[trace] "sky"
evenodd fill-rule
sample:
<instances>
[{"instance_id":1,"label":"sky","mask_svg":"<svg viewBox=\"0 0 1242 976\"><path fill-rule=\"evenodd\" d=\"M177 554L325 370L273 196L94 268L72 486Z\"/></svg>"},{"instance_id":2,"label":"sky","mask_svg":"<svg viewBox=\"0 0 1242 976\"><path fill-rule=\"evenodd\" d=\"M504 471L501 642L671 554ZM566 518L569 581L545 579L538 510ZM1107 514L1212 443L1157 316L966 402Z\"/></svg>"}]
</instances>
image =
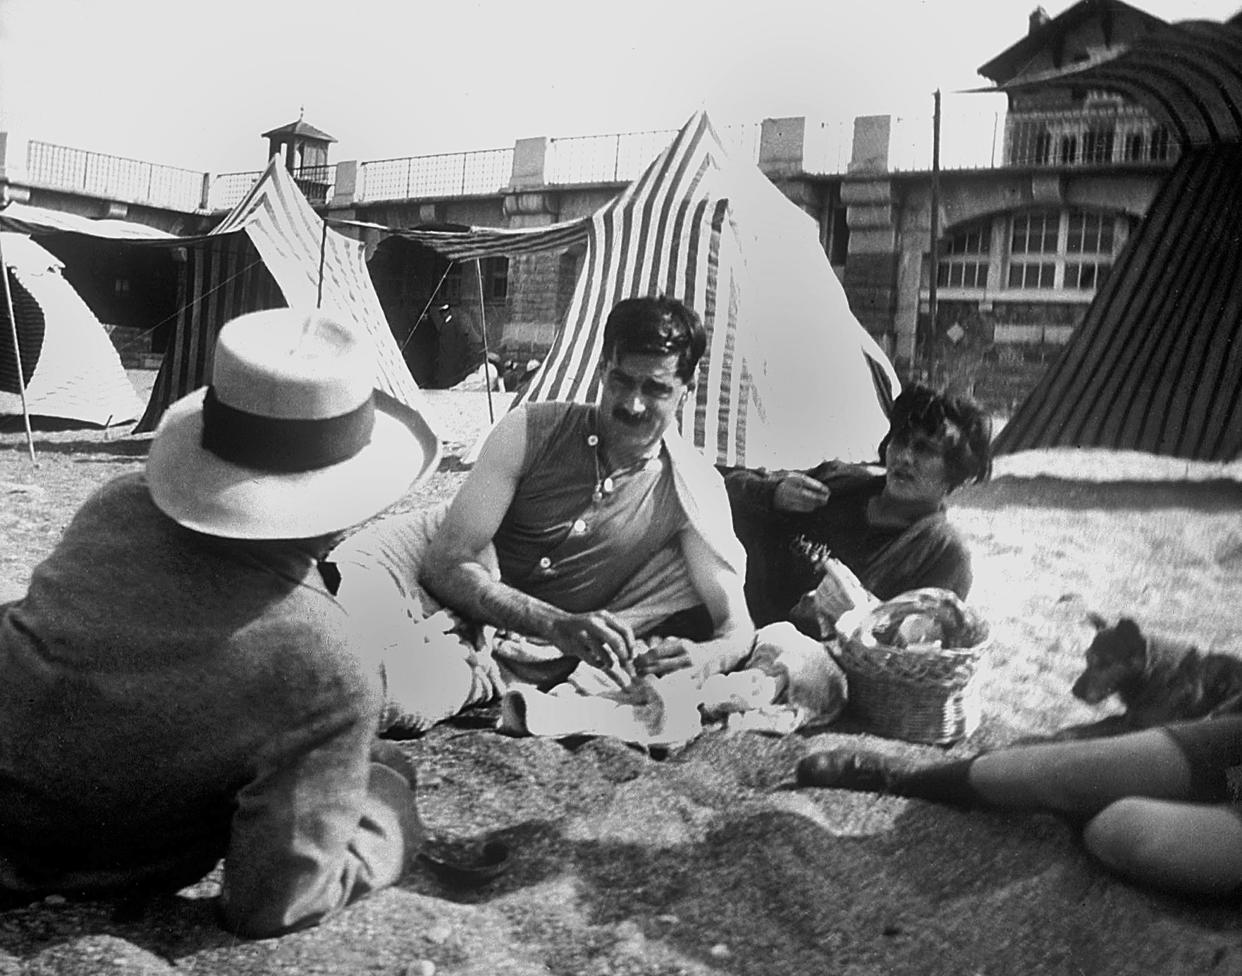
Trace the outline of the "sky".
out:
<instances>
[{"instance_id":1,"label":"sky","mask_svg":"<svg viewBox=\"0 0 1242 976\"><path fill-rule=\"evenodd\" d=\"M509 147L520 137L557 137L676 128L700 107L720 126L794 115L831 123L869 114L931 115L935 89L943 91L946 108L966 98L987 106L999 96L952 94L987 84L975 70L1023 36L1037 0L630 0L610 5L579 0L193 0L0 0L0 129L22 137L214 173L260 169L267 154L261 133L299 118L336 137L330 160L365 160ZM1242 0L1133 0L1132 5L1167 20L1225 19L1242 8ZM1054 0L1043 7L1054 17L1071 4Z\"/></svg>"}]
</instances>

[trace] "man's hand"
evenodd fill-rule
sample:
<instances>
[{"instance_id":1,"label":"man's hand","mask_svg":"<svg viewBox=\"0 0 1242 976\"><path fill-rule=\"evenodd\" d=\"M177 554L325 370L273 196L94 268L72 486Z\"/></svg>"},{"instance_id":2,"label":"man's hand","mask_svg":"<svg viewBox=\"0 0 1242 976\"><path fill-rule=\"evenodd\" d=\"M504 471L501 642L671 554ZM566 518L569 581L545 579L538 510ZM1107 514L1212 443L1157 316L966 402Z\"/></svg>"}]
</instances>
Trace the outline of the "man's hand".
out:
<instances>
[{"instance_id":1,"label":"man's hand","mask_svg":"<svg viewBox=\"0 0 1242 976\"><path fill-rule=\"evenodd\" d=\"M607 673L622 687L628 687L633 669L636 639L632 628L613 613L603 610L590 613L564 615L553 622L546 636L548 640L568 656L575 657Z\"/></svg>"},{"instance_id":2,"label":"man's hand","mask_svg":"<svg viewBox=\"0 0 1242 976\"><path fill-rule=\"evenodd\" d=\"M701 663L701 655L697 652L701 646L693 640L676 637L655 637L648 640L648 650L634 658L633 664L635 673L640 676L647 675L661 676Z\"/></svg>"},{"instance_id":3,"label":"man's hand","mask_svg":"<svg viewBox=\"0 0 1242 976\"><path fill-rule=\"evenodd\" d=\"M777 484L773 498L774 507L779 511L802 513L808 513L822 506L829 500L830 490L823 483L803 473L793 472L788 474Z\"/></svg>"}]
</instances>

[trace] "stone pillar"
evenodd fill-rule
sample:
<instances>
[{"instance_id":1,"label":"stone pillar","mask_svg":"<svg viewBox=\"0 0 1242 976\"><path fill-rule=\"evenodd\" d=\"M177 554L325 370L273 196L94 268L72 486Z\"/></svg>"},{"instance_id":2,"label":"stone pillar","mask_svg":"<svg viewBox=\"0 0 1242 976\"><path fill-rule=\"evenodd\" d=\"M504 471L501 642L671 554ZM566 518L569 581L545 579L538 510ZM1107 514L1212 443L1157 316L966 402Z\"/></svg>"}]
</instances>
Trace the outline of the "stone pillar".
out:
<instances>
[{"instance_id":1,"label":"stone pillar","mask_svg":"<svg viewBox=\"0 0 1242 976\"><path fill-rule=\"evenodd\" d=\"M361 171L357 160L349 160L335 163L335 175L333 187L333 195L329 205L333 208L342 207L350 207L360 202L362 187L360 183Z\"/></svg>"},{"instance_id":2,"label":"stone pillar","mask_svg":"<svg viewBox=\"0 0 1242 976\"><path fill-rule=\"evenodd\" d=\"M546 177L548 150L550 141L547 137L518 139L514 146L510 185L510 189L519 190L534 187L544 187L547 182Z\"/></svg>"},{"instance_id":3,"label":"stone pillar","mask_svg":"<svg viewBox=\"0 0 1242 976\"><path fill-rule=\"evenodd\" d=\"M508 304L509 322L505 334L496 338L501 344L528 347L550 344L558 323L557 297L558 293L559 254L552 252L534 253L510 257L509 270L510 286ZM511 228L539 227L554 223L559 215L558 201L552 193L529 191L507 193L503 203L503 212ZM518 182L518 152L515 148L514 183ZM543 142L547 140L522 140L526 143Z\"/></svg>"},{"instance_id":4,"label":"stone pillar","mask_svg":"<svg viewBox=\"0 0 1242 976\"><path fill-rule=\"evenodd\" d=\"M850 230L849 245L843 283L853 311L863 326L874 336L891 344L895 359L910 359L913 354L913 335L906 336L901 333L913 325L897 322L899 271L897 202L892 181L885 176L871 179L847 179L841 186L842 203L847 207L847 222Z\"/></svg>"},{"instance_id":5,"label":"stone pillar","mask_svg":"<svg viewBox=\"0 0 1242 976\"><path fill-rule=\"evenodd\" d=\"M785 177L804 172L806 121L804 117L779 118L762 120L758 165L765 174L773 178Z\"/></svg>"},{"instance_id":6,"label":"stone pillar","mask_svg":"<svg viewBox=\"0 0 1242 976\"><path fill-rule=\"evenodd\" d=\"M861 116L855 119L851 158L848 168L848 173L865 172L883 173L888 171L888 160L891 137L891 116L885 115Z\"/></svg>"},{"instance_id":7,"label":"stone pillar","mask_svg":"<svg viewBox=\"0 0 1242 976\"><path fill-rule=\"evenodd\" d=\"M545 350L551 343L560 322L557 308L559 255L550 251L533 254L512 256L509 263L508 322L497 343L508 352L521 351L521 355L528 355L531 349ZM547 226L559 218L559 200L554 194L546 192L549 139L540 137L518 140L515 144L510 189L504 198L502 210L510 228Z\"/></svg>"},{"instance_id":8,"label":"stone pillar","mask_svg":"<svg viewBox=\"0 0 1242 976\"><path fill-rule=\"evenodd\" d=\"M0 131L0 206L11 201L24 202L29 201L29 176L27 166L28 141L10 131Z\"/></svg>"}]
</instances>

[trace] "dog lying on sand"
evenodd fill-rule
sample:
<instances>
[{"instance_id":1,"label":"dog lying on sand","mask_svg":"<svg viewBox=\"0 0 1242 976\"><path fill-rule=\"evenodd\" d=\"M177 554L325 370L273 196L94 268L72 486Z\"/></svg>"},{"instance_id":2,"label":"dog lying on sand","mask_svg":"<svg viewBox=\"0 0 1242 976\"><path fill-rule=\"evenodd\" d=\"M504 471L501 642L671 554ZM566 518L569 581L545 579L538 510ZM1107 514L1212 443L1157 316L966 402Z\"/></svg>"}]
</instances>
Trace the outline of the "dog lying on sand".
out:
<instances>
[{"instance_id":1,"label":"dog lying on sand","mask_svg":"<svg viewBox=\"0 0 1242 976\"><path fill-rule=\"evenodd\" d=\"M1220 653L1203 653L1189 643L1155 635L1144 635L1135 621L1125 616L1112 626L1094 612L1087 617L1098 632L1085 652L1086 666L1072 686L1072 695L1088 704L1095 705L1115 694L1127 710L1094 723L1071 727L1058 733L1056 738L1086 738L1134 731L1170 722L1212 717L1242 711L1242 658Z\"/></svg>"}]
</instances>

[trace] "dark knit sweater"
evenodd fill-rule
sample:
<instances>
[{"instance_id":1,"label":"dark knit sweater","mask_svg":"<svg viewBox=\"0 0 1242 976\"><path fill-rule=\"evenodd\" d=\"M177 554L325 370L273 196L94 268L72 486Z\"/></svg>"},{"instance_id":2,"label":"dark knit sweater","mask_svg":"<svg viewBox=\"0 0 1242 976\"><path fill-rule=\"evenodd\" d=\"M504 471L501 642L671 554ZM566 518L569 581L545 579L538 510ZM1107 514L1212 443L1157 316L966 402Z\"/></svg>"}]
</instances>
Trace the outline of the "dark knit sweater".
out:
<instances>
[{"instance_id":1,"label":"dark knit sweater","mask_svg":"<svg viewBox=\"0 0 1242 976\"><path fill-rule=\"evenodd\" d=\"M376 674L353 656L344 613L320 581L311 557L286 544L245 544L213 539L183 529L154 508L141 475L128 475L107 484L83 505L52 554L34 570L27 597L0 609L0 887L21 894L179 887L194 881L225 857L222 914L230 929L259 937L313 924L362 894L398 880L420 837L409 781L394 769L368 760L381 701Z\"/></svg>"}]
</instances>

